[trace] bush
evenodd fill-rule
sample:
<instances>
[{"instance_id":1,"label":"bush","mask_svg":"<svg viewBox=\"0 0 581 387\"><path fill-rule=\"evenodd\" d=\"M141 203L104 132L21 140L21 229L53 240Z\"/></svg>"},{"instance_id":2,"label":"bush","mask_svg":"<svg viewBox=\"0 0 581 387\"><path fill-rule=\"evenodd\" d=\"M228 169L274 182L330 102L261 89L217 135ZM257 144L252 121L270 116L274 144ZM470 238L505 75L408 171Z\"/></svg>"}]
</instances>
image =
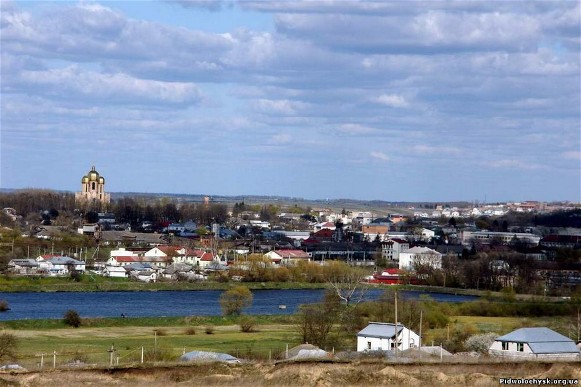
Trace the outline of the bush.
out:
<instances>
[{"instance_id":1,"label":"bush","mask_svg":"<svg viewBox=\"0 0 581 387\"><path fill-rule=\"evenodd\" d=\"M189 327L185 329L184 333L187 335L195 335L196 333L196 329L193 327Z\"/></svg>"},{"instance_id":2,"label":"bush","mask_svg":"<svg viewBox=\"0 0 581 387\"><path fill-rule=\"evenodd\" d=\"M466 350L482 353L488 353L488 350L492 344L498 336L496 333L488 333L482 334L474 335L470 337L464 342L464 346Z\"/></svg>"},{"instance_id":3,"label":"bush","mask_svg":"<svg viewBox=\"0 0 581 387\"><path fill-rule=\"evenodd\" d=\"M0 336L0 360L9 359L15 359L16 357L17 340L16 336L10 333L2 333Z\"/></svg>"},{"instance_id":4,"label":"bush","mask_svg":"<svg viewBox=\"0 0 581 387\"><path fill-rule=\"evenodd\" d=\"M209 335L214 334L214 330L215 330L214 326L209 325L205 327L205 333Z\"/></svg>"},{"instance_id":5,"label":"bush","mask_svg":"<svg viewBox=\"0 0 581 387\"><path fill-rule=\"evenodd\" d=\"M151 348L144 351L144 361L148 362L165 361L176 361L177 357L170 348L160 347L155 348Z\"/></svg>"},{"instance_id":6,"label":"bush","mask_svg":"<svg viewBox=\"0 0 581 387\"><path fill-rule=\"evenodd\" d=\"M75 310L70 309L65 312L63 319L65 324L76 328L77 327L81 326L82 321L78 312Z\"/></svg>"},{"instance_id":7,"label":"bush","mask_svg":"<svg viewBox=\"0 0 581 387\"><path fill-rule=\"evenodd\" d=\"M242 316L240 319L239 324L242 332L248 333L254 331L255 324L255 320L253 317L247 316Z\"/></svg>"},{"instance_id":8,"label":"bush","mask_svg":"<svg viewBox=\"0 0 581 387\"><path fill-rule=\"evenodd\" d=\"M253 300L253 295L251 291L245 286L240 285L232 288L226 291L221 295L220 300L220 304L224 315L240 315L242 309L251 305Z\"/></svg>"}]
</instances>

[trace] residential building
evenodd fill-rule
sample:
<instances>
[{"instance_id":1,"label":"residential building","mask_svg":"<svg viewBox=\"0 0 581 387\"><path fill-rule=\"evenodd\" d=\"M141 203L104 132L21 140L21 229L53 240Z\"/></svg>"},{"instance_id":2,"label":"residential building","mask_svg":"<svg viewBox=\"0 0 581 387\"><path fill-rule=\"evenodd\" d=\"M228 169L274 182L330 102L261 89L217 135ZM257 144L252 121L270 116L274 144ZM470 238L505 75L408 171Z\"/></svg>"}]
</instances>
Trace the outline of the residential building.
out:
<instances>
[{"instance_id":1,"label":"residential building","mask_svg":"<svg viewBox=\"0 0 581 387\"><path fill-rule=\"evenodd\" d=\"M374 351L399 350L406 350L410 348L416 348L420 346L420 339L419 335L412 331L402 324L385 323L379 322L371 322L363 329L357 333L357 352Z\"/></svg>"},{"instance_id":2,"label":"residential building","mask_svg":"<svg viewBox=\"0 0 581 387\"><path fill-rule=\"evenodd\" d=\"M491 346L489 350L490 354L496 356L505 356L513 358L555 360L577 360L581 359L581 353L574 341L546 327L537 327L533 328L521 328L502 336L498 337Z\"/></svg>"},{"instance_id":3,"label":"residential building","mask_svg":"<svg viewBox=\"0 0 581 387\"><path fill-rule=\"evenodd\" d=\"M399 268L405 270L412 270L415 265L428 266L434 269L440 269L442 266L442 254L432 249L425 247L416 246L407 250L400 252L399 257Z\"/></svg>"},{"instance_id":4,"label":"residential building","mask_svg":"<svg viewBox=\"0 0 581 387\"><path fill-rule=\"evenodd\" d=\"M278 265L285 265L294 264L300 261L310 261L310 255L302 250L274 250L265 254L265 257L271 259L272 263Z\"/></svg>"}]
</instances>

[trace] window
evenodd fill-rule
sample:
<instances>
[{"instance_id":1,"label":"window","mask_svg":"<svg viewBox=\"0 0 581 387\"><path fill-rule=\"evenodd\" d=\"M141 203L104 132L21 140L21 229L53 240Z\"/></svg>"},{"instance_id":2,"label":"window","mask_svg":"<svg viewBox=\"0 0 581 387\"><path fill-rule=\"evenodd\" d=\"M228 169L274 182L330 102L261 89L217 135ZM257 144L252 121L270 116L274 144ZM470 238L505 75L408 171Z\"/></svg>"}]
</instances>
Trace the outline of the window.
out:
<instances>
[{"instance_id":1,"label":"window","mask_svg":"<svg viewBox=\"0 0 581 387\"><path fill-rule=\"evenodd\" d=\"M367 343L367 349L370 350L371 350L371 343L369 340Z\"/></svg>"},{"instance_id":2,"label":"window","mask_svg":"<svg viewBox=\"0 0 581 387\"><path fill-rule=\"evenodd\" d=\"M508 350L508 342L502 342L502 350Z\"/></svg>"},{"instance_id":3,"label":"window","mask_svg":"<svg viewBox=\"0 0 581 387\"><path fill-rule=\"evenodd\" d=\"M517 343L517 351L522 352L524 351L524 344L522 343Z\"/></svg>"}]
</instances>

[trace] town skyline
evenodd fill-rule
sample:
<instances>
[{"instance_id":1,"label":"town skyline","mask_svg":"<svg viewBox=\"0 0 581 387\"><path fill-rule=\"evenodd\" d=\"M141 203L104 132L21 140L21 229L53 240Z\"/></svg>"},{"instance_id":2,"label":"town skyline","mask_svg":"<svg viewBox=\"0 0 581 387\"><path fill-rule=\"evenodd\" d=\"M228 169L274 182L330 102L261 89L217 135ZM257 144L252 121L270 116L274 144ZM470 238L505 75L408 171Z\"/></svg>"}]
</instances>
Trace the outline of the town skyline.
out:
<instances>
[{"instance_id":1,"label":"town skyline","mask_svg":"<svg viewBox=\"0 0 581 387\"><path fill-rule=\"evenodd\" d=\"M581 201L580 2L521 3L457 2L338 2L170 1L30 2L2 1L0 188L5 189L41 188L78 192L82 177L94 165L106 180L106 192L227 196L279 196L312 200L343 199L406 202L442 202Z\"/></svg>"}]
</instances>

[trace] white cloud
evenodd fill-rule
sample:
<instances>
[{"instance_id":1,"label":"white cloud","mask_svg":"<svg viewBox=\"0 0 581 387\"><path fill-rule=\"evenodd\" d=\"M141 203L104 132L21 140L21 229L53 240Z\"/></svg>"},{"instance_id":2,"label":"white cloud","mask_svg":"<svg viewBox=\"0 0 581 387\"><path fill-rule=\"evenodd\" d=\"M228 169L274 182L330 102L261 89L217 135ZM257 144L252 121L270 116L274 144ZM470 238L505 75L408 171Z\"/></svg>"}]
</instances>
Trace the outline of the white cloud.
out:
<instances>
[{"instance_id":1,"label":"white cloud","mask_svg":"<svg viewBox=\"0 0 581 387\"><path fill-rule=\"evenodd\" d=\"M494 160L487 162L483 163L485 166L493 168L504 169L530 170L542 169L542 166L538 164L515 159L504 159L500 160Z\"/></svg>"},{"instance_id":2,"label":"white cloud","mask_svg":"<svg viewBox=\"0 0 581 387\"><path fill-rule=\"evenodd\" d=\"M563 153L562 157L566 159L576 160L581 161L581 151L568 151Z\"/></svg>"},{"instance_id":3,"label":"white cloud","mask_svg":"<svg viewBox=\"0 0 581 387\"><path fill-rule=\"evenodd\" d=\"M292 139L290 135L286 134L278 134L271 137L269 143L276 145L282 145L290 143Z\"/></svg>"},{"instance_id":4,"label":"white cloud","mask_svg":"<svg viewBox=\"0 0 581 387\"><path fill-rule=\"evenodd\" d=\"M47 97L69 98L73 96L86 98L94 100L99 100L103 103L124 103L129 105L137 103L154 103L178 105L197 104L201 99L201 93L197 86L190 83L164 82L134 78L125 74L107 74L84 71L77 66L70 66L65 68L40 71L24 71L18 76L21 84Z\"/></svg>"},{"instance_id":5,"label":"white cloud","mask_svg":"<svg viewBox=\"0 0 581 387\"><path fill-rule=\"evenodd\" d=\"M390 159L390 157L384 153L382 152L374 151L370 153L370 156L374 159L383 162L389 161Z\"/></svg>"},{"instance_id":6,"label":"white cloud","mask_svg":"<svg viewBox=\"0 0 581 387\"><path fill-rule=\"evenodd\" d=\"M258 99L254 104L256 110L263 113L268 114L295 115L300 113L300 111L306 109L308 106L308 104L299 101L285 100L276 100Z\"/></svg>"},{"instance_id":7,"label":"white cloud","mask_svg":"<svg viewBox=\"0 0 581 387\"><path fill-rule=\"evenodd\" d=\"M394 94L383 94L374 99L374 101L380 104L396 108L404 108L409 106L408 102L403 96Z\"/></svg>"},{"instance_id":8,"label":"white cloud","mask_svg":"<svg viewBox=\"0 0 581 387\"><path fill-rule=\"evenodd\" d=\"M432 146L421 144L420 145L416 145L411 148L412 151L420 153L441 154L461 154L461 149L455 147L441 146Z\"/></svg>"},{"instance_id":9,"label":"white cloud","mask_svg":"<svg viewBox=\"0 0 581 387\"><path fill-rule=\"evenodd\" d=\"M343 125L339 125L337 129L339 133L350 135L363 135L370 134L378 131L377 130L377 129L371 127L358 124L341 124Z\"/></svg>"}]
</instances>

